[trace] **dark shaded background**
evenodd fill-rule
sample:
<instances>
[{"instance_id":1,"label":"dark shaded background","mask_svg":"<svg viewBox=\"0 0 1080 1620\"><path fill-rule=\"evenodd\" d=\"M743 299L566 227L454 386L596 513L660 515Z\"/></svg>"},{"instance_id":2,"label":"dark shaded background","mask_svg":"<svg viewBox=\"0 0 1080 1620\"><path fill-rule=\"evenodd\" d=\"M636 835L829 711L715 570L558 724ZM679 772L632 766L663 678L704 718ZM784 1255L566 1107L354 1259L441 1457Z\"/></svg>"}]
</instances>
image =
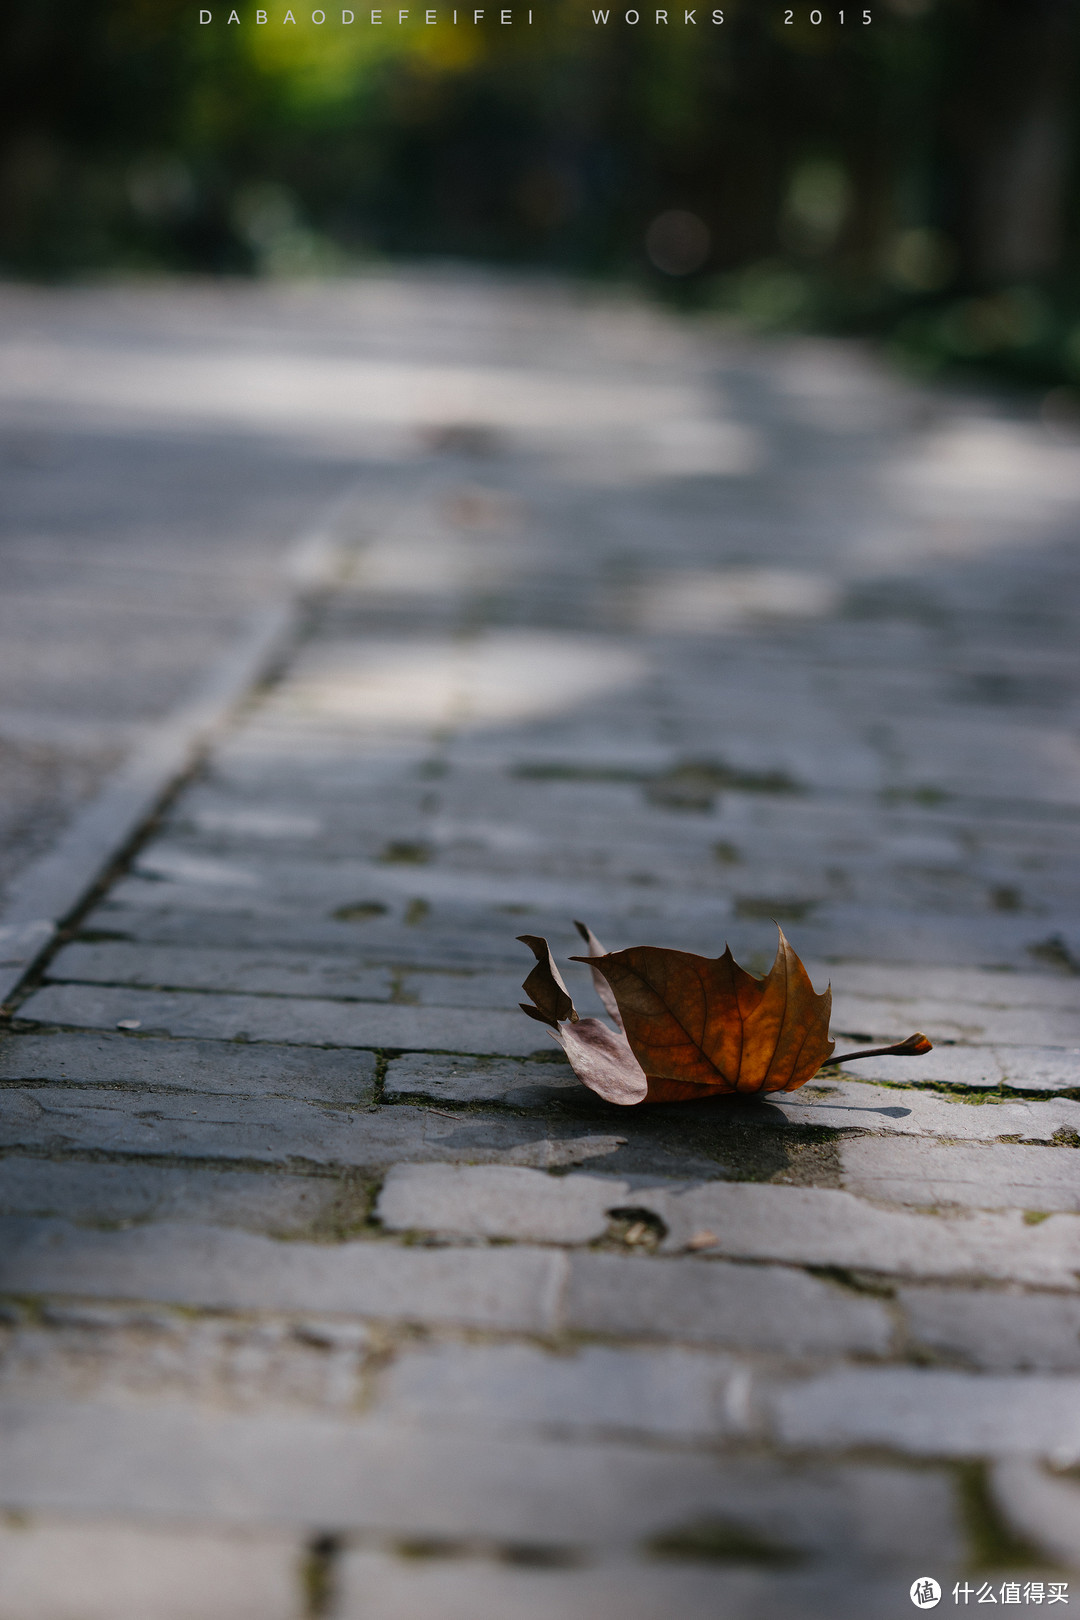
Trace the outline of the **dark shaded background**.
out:
<instances>
[{"instance_id":1,"label":"dark shaded background","mask_svg":"<svg viewBox=\"0 0 1080 1620\"><path fill-rule=\"evenodd\" d=\"M1080 382L1075 74L1079 22L1073 0L876 0L870 28L828 6L816 28L805 4L786 27L783 7L761 0L725 5L725 25L670 26L593 25L586 0L539 0L534 28L472 27L312 27L305 4L296 29L280 27L285 5L270 5L270 26L257 30L251 5L232 28L216 0L209 28L184 0L9 0L0 23L1 265L8 274L61 278L112 269L293 274L332 272L378 256L451 256L651 281L670 296L736 310L754 322L882 331L922 364L989 364L1035 382Z\"/></svg>"}]
</instances>

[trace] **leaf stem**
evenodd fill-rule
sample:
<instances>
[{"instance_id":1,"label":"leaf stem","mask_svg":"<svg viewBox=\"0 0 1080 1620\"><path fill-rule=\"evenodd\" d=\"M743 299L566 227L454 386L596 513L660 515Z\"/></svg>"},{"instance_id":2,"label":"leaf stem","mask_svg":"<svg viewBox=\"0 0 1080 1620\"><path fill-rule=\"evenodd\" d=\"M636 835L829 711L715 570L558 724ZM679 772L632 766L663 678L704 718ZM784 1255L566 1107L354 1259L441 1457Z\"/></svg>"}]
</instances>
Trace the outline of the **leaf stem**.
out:
<instances>
[{"instance_id":1,"label":"leaf stem","mask_svg":"<svg viewBox=\"0 0 1080 1620\"><path fill-rule=\"evenodd\" d=\"M934 1046L922 1032L916 1032L904 1040L885 1047L862 1049L847 1053L832 1056L828 1061L829 1066L853 1060L876 1056L897 1055L903 1056L922 1055L932 1050Z\"/></svg>"}]
</instances>

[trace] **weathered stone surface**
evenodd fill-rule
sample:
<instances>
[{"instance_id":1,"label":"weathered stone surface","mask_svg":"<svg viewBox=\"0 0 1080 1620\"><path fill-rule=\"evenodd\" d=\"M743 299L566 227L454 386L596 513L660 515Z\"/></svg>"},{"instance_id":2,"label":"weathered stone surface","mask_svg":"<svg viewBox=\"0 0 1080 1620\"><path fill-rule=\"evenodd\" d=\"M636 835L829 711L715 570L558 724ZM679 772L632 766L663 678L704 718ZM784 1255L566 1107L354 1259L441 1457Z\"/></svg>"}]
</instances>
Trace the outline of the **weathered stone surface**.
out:
<instances>
[{"instance_id":1,"label":"weathered stone surface","mask_svg":"<svg viewBox=\"0 0 1080 1620\"><path fill-rule=\"evenodd\" d=\"M54 982L78 982L172 990L187 989L370 1001L388 1001L454 1008L512 1009L520 997L521 974L406 970L371 964L339 948L333 952L222 949L209 944L201 946L141 945L118 940L100 943L74 943L64 948L50 963L48 978Z\"/></svg>"},{"instance_id":2,"label":"weathered stone surface","mask_svg":"<svg viewBox=\"0 0 1080 1620\"><path fill-rule=\"evenodd\" d=\"M899 1142L864 1139L843 1144L841 1151L844 1185L855 1193L885 1202L926 1206L956 1204L979 1209L1018 1208L1035 1211L1080 1211L1080 1153L1075 1149L993 1143L977 1147L964 1147L910 1139Z\"/></svg>"},{"instance_id":3,"label":"weathered stone surface","mask_svg":"<svg viewBox=\"0 0 1080 1620\"><path fill-rule=\"evenodd\" d=\"M432 1008L268 996L213 995L57 983L34 993L19 1009L20 1018L33 1023L115 1030L121 1022L136 1021L148 1033L233 1040L242 1039L307 1045L527 1054L538 1048L537 1035L520 1013Z\"/></svg>"},{"instance_id":4,"label":"weathered stone surface","mask_svg":"<svg viewBox=\"0 0 1080 1620\"><path fill-rule=\"evenodd\" d=\"M834 995L832 1022L833 1030L867 1032L895 1040L914 1029L925 1031L935 1042L947 1040L989 1045L1052 1047L1076 1047L1080 1042L1080 1015L1069 1005L1022 1007L981 1004L945 999L939 992L908 1000Z\"/></svg>"},{"instance_id":5,"label":"weathered stone surface","mask_svg":"<svg viewBox=\"0 0 1080 1620\"><path fill-rule=\"evenodd\" d=\"M914 1277L985 1277L1075 1288L1080 1260L1080 1222L1064 1215L1030 1226L1019 1211L947 1218L878 1209L847 1193L827 1189L712 1182L682 1190L593 1177L552 1178L520 1171L511 1187L500 1171L482 1167L458 1171L420 1165L400 1173L391 1184L392 1220L401 1227L428 1226L475 1235L532 1238L544 1241L585 1241L603 1231L611 1208L633 1206L654 1212L665 1223L664 1249L676 1253L695 1241L710 1253L743 1260L783 1261L812 1266L834 1265Z\"/></svg>"},{"instance_id":6,"label":"weathered stone surface","mask_svg":"<svg viewBox=\"0 0 1080 1620\"><path fill-rule=\"evenodd\" d=\"M922 1287L901 1289L898 1293L914 1341L942 1355L957 1358L985 1370L1080 1370L1080 1299L1052 1294Z\"/></svg>"},{"instance_id":7,"label":"weathered stone surface","mask_svg":"<svg viewBox=\"0 0 1080 1620\"><path fill-rule=\"evenodd\" d=\"M956 1556L955 1518L946 1481L880 1467L790 1469L764 1458L731 1462L704 1452L562 1436L520 1438L418 1429L373 1415L351 1420L274 1412L254 1416L215 1412L176 1401L140 1409L114 1402L2 1402L0 1406L0 1503L18 1497L36 1512L124 1514L140 1521L200 1522L210 1502L221 1525L334 1526L402 1537L482 1538L541 1548L632 1547L644 1538L716 1520L753 1530L805 1562L825 1554L847 1567L904 1564L915 1535L926 1553Z\"/></svg>"},{"instance_id":8,"label":"weathered stone surface","mask_svg":"<svg viewBox=\"0 0 1080 1620\"><path fill-rule=\"evenodd\" d=\"M372 1334L367 1325L354 1319L305 1315L282 1318L260 1314L254 1318L145 1303L124 1305L83 1299L56 1299L40 1302L7 1303L0 1333L0 1392L9 1400L189 1400L215 1408L252 1412L286 1409L353 1415L362 1390L363 1365Z\"/></svg>"},{"instance_id":9,"label":"weathered stone surface","mask_svg":"<svg viewBox=\"0 0 1080 1620\"><path fill-rule=\"evenodd\" d=\"M419 1097L463 1103L492 1103L521 1108L545 1107L581 1090L581 1084L568 1066L562 1063L516 1062L500 1058L424 1057L407 1056L391 1060L387 1067L383 1095L386 1102L409 1101Z\"/></svg>"},{"instance_id":10,"label":"weathered stone surface","mask_svg":"<svg viewBox=\"0 0 1080 1620\"><path fill-rule=\"evenodd\" d=\"M376 1169L403 1159L459 1159L550 1167L604 1161L617 1152L625 1139L566 1120L540 1124L510 1117L447 1116L425 1108L373 1109L346 1112L283 1098L250 1099L53 1086L28 1089L0 1089L0 1144L11 1149L150 1155L237 1162L250 1161L286 1166L297 1163Z\"/></svg>"},{"instance_id":11,"label":"weathered stone surface","mask_svg":"<svg viewBox=\"0 0 1080 1620\"><path fill-rule=\"evenodd\" d=\"M232 1225L283 1235L303 1234L314 1225L334 1226L335 1222L358 1218L358 1201L333 1178L134 1164L48 1160L11 1154L0 1159L0 1214L54 1216L79 1224L105 1224L153 1220L188 1220L217 1225Z\"/></svg>"},{"instance_id":12,"label":"weathered stone surface","mask_svg":"<svg viewBox=\"0 0 1080 1620\"><path fill-rule=\"evenodd\" d=\"M190 1224L163 1224L117 1232L89 1232L58 1221L0 1218L0 1292L69 1294L97 1298L145 1299L215 1308L314 1311L533 1332L549 1332L556 1324L566 1261L560 1253L525 1249L405 1249L386 1244L356 1241L335 1246L277 1242L251 1233Z\"/></svg>"},{"instance_id":13,"label":"weathered stone surface","mask_svg":"<svg viewBox=\"0 0 1080 1620\"><path fill-rule=\"evenodd\" d=\"M952 1007L967 1006L992 1009L1045 1009L1075 1013L1075 986L1067 977L1046 973L1006 972L944 966L920 967L912 964L846 960L832 964L808 963L815 980L831 978L835 995L855 1005L863 1000L895 1006L898 1020L908 1017L910 1008L924 1003Z\"/></svg>"},{"instance_id":14,"label":"weathered stone surface","mask_svg":"<svg viewBox=\"0 0 1080 1620\"><path fill-rule=\"evenodd\" d=\"M394 986L391 971L314 953L243 952L211 947L144 946L120 941L100 943L73 943L59 952L49 965L49 980L133 986L161 990L188 989L389 1001Z\"/></svg>"},{"instance_id":15,"label":"weathered stone surface","mask_svg":"<svg viewBox=\"0 0 1080 1620\"><path fill-rule=\"evenodd\" d=\"M580 1331L721 1345L733 1348L777 1350L797 1355L854 1352L884 1354L890 1345L891 1323L883 1304L800 1273L778 1268L757 1268L691 1259L624 1258L619 1255L587 1252L575 1255L571 1262L567 1325Z\"/></svg>"},{"instance_id":16,"label":"weathered stone surface","mask_svg":"<svg viewBox=\"0 0 1080 1620\"><path fill-rule=\"evenodd\" d=\"M587 1434L646 1434L689 1441L744 1434L752 1427L749 1371L728 1358L676 1348L628 1349L592 1345L559 1356L525 1345L494 1346L445 1344L404 1351L382 1375L377 1396L378 1411L403 1424L497 1432L530 1431Z\"/></svg>"},{"instance_id":17,"label":"weathered stone surface","mask_svg":"<svg viewBox=\"0 0 1080 1620\"><path fill-rule=\"evenodd\" d=\"M472 1620L495 1615L507 1620L655 1620L714 1620L720 1615L731 1620L894 1620L897 1578L876 1586L862 1581L828 1579L695 1564L628 1563L582 1570L525 1570L460 1559L402 1560L371 1551L354 1551L342 1561L342 1620L415 1620L437 1612L442 1620Z\"/></svg>"},{"instance_id":18,"label":"weathered stone surface","mask_svg":"<svg viewBox=\"0 0 1080 1620\"><path fill-rule=\"evenodd\" d=\"M328 1051L271 1045L197 1040L174 1041L119 1034L88 1034L10 1035L0 1037L0 1079L65 1081L70 1085L145 1086L241 1096L288 1096L347 1107L371 1102L376 1062L371 1053Z\"/></svg>"},{"instance_id":19,"label":"weathered stone surface","mask_svg":"<svg viewBox=\"0 0 1080 1620\"><path fill-rule=\"evenodd\" d=\"M464 1236L540 1239L558 1243L585 1243L603 1235L607 1227L606 1209L627 1202L628 1184L617 1179L576 1175L554 1177L515 1167L419 1166L393 1166L379 1194L375 1213L388 1230L422 1229Z\"/></svg>"},{"instance_id":20,"label":"weathered stone surface","mask_svg":"<svg viewBox=\"0 0 1080 1620\"><path fill-rule=\"evenodd\" d=\"M1049 1559L1067 1569L1080 1570L1080 1488L1077 1486L1074 1467L1065 1454L1060 1461L1066 1467L1073 1466L1072 1478L1018 1457L998 1462L990 1474L993 1500L1005 1519L1025 1540L1044 1550Z\"/></svg>"},{"instance_id":21,"label":"weathered stone surface","mask_svg":"<svg viewBox=\"0 0 1080 1620\"><path fill-rule=\"evenodd\" d=\"M1004 1377L912 1368L847 1369L788 1384L763 1399L780 1442L795 1447L889 1446L903 1452L927 1456L1075 1456L1080 1453L1080 1379L1063 1376Z\"/></svg>"},{"instance_id":22,"label":"weathered stone surface","mask_svg":"<svg viewBox=\"0 0 1080 1620\"><path fill-rule=\"evenodd\" d=\"M971 1046L937 1047L925 1058L884 1057L865 1060L841 1069L842 1073L856 1079L885 1081L895 1085L963 1086L979 1089L992 1089L1003 1085L1018 1091L1067 1091L1080 1087L1080 1051L1044 1046L1003 1046Z\"/></svg>"},{"instance_id":23,"label":"weathered stone surface","mask_svg":"<svg viewBox=\"0 0 1080 1620\"><path fill-rule=\"evenodd\" d=\"M35 1520L21 1525L0 1525L0 1612L10 1620L157 1620L300 1620L304 1602L301 1575L304 1546L297 1536L247 1533L219 1534L196 1530L136 1529L107 1522L76 1524Z\"/></svg>"},{"instance_id":24,"label":"weathered stone surface","mask_svg":"<svg viewBox=\"0 0 1080 1620\"><path fill-rule=\"evenodd\" d=\"M1057 1215L1036 1226L1027 1225L1021 1212L975 1214L948 1218L878 1209L847 1193L825 1189L714 1183L682 1193L643 1193L634 1200L659 1212L669 1229L668 1248L679 1248L700 1231L712 1231L717 1239L714 1252L733 1258L784 1261L805 1265L834 1265L905 1276L940 1277L984 1277L1075 1289L1080 1262L1080 1221L1071 1215Z\"/></svg>"},{"instance_id":25,"label":"weathered stone surface","mask_svg":"<svg viewBox=\"0 0 1080 1620\"><path fill-rule=\"evenodd\" d=\"M769 1099L794 1123L840 1129L862 1128L893 1135L943 1135L950 1138L992 1141L1003 1135L1049 1141L1059 1130L1080 1128L1080 1102L1055 1097L1033 1102L1015 1100L964 1102L958 1093L956 1100L908 1088L819 1079L791 1094Z\"/></svg>"}]
</instances>

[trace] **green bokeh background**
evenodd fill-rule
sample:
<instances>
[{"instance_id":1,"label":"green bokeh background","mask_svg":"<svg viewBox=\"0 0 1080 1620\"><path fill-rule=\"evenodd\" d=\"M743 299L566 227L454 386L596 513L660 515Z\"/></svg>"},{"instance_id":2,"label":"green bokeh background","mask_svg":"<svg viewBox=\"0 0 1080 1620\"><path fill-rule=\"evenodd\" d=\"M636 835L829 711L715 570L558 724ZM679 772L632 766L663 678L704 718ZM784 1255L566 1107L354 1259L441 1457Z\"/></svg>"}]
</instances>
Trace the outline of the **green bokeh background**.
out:
<instances>
[{"instance_id":1,"label":"green bokeh background","mask_svg":"<svg viewBox=\"0 0 1080 1620\"><path fill-rule=\"evenodd\" d=\"M374 28L363 8L346 28L335 5L320 28L307 5L293 6L297 26L282 25L286 5L269 4L266 27L244 3L237 27L215 0L209 27L188 0L8 0L0 25L0 264L5 274L60 278L112 271L311 275L407 257L461 258L645 283L673 301L732 310L751 323L879 332L919 366L987 366L1041 386L1080 385L1080 313L1076 71L1080 10L1073 0L873 0L871 26L861 26L862 7L822 6L816 27L807 4L788 8L763 0L735 0L715 27L706 6L688 28L680 5L663 28L643 9L640 24L596 26L584 0L534 0L531 28L520 5L506 28L490 6L479 26L439 5L439 26L425 27L420 6L399 27L395 5ZM707 253L688 270L649 257L649 224L673 210L690 212L707 227Z\"/></svg>"}]
</instances>

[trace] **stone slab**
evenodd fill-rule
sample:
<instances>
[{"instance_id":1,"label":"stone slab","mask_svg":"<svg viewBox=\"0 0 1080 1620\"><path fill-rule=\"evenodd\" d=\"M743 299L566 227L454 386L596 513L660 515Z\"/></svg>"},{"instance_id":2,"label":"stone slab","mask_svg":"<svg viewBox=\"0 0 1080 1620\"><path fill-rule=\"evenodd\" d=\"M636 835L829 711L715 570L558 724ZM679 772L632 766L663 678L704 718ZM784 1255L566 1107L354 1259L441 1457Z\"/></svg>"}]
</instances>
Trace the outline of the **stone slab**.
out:
<instances>
[{"instance_id":1,"label":"stone slab","mask_svg":"<svg viewBox=\"0 0 1080 1620\"><path fill-rule=\"evenodd\" d=\"M628 1201L628 1184L617 1179L579 1175L546 1176L518 1167L423 1166L397 1165L390 1170L378 1197L375 1214L389 1232L418 1229L464 1236L522 1239L536 1238L555 1243L585 1244L604 1235L607 1225L606 1209Z\"/></svg>"},{"instance_id":2,"label":"stone slab","mask_svg":"<svg viewBox=\"0 0 1080 1620\"><path fill-rule=\"evenodd\" d=\"M728 1460L705 1451L560 1436L513 1437L418 1429L373 1415L350 1420L274 1412L248 1415L216 1412L180 1402L140 1407L113 1402L0 1402L0 1406L0 1504L31 1512L124 1514L144 1523L204 1523L210 1512L222 1527L257 1525L357 1531L407 1538L442 1537L568 1550L630 1549L648 1537L716 1520L758 1531L806 1563L826 1552L851 1571L871 1564L902 1566L917 1535L926 1553L950 1560L958 1546L947 1481L881 1467L786 1469L767 1459Z\"/></svg>"},{"instance_id":3,"label":"stone slab","mask_svg":"<svg viewBox=\"0 0 1080 1620\"><path fill-rule=\"evenodd\" d=\"M440 1057L409 1056L392 1059L387 1067L382 1094L387 1102L410 1101L420 1097L459 1103L488 1103L520 1108L544 1108L580 1091L582 1085L567 1064L560 1062L544 1063L516 1062L498 1058L471 1059L452 1056Z\"/></svg>"},{"instance_id":4,"label":"stone slab","mask_svg":"<svg viewBox=\"0 0 1080 1620\"><path fill-rule=\"evenodd\" d=\"M786 1385L765 1399L777 1437L784 1446L837 1448L887 1446L916 1456L1080 1456L1080 1377L1035 1375L1010 1377L914 1368L848 1368Z\"/></svg>"},{"instance_id":5,"label":"stone slab","mask_svg":"<svg viewBox=\"0 0 1080 1620\"><path fill-rule=\"evenodd\" d=\"M1080 1300L1065 1295L1009 1291L921 1287L899 1289L898 1296L913 1340L940 1355L961 1360L986 1371L1036 1370L1080 1370Z\"/></svg>"},{"instance_id":6,"label":"stone slab","mask_svg":"<svg viewBox=\"0 0 1080 1620\"><path fill-rule=\"evenodd\" d=\"M0 1291L18 1294L67 1294L90 1298L142 1299L211 1308L310 1311L529 1332L550 1332L556 1324L566 1261L559 1252L530 1249L420 1249L368 1242L323 1245L278 1241L252 1233L191 1224L165 1223L125 1231L95 1232L55 1221L0 1217Z\"/></svg>"},{"instance_id":7,"label":"stone slab","mask_svg":"<svg viewBox=\"0 0 1080 1620\"><path fill-rule=\"evenodd\" d=\"M938 1046L924 1058L883 1057L865 1060L841 1068L841 1072L852 1079L881 1081L900 1086L957 1086L988 1090L1002 1086L1021 1091L1071 1091L1080 1089L1080 1050L1030 1046L955 1046Z\"/></svg>"},{"instance_id":8,"label":"stone slab","mask_svg":"<svg viewBox=\"0 0 1080 1620\"><path fill-rule=\"evenodd\" d=\"M918 1028L936 1042L950 1040L977 1044L1046 1047L1062 1046L1075 1048L1080 1045L1080 1013L1068 1005L1026 1007L998 1006L946 999L939 994L933 996L925 995L907 1000L834 994L832 1028L837 1031L869 1032L874 1039L890 1035L897 1040Z\"/></svg>"},{"instance_id":9,"label":"stone slab","mask_svg":"<svg viewBox=\"0 0 1080 1620\"><path fill-rule=\"evenodd\" d=\"M376 1108L344 1111L284 1098L242 1098L56 1085L45 1087L0 1089L0 1146L17 1150L70 1154L90 1152L268 1164L379 1169L399 1160L428 1159L495 1162L551 1168L607 1160L618 1152L627 1139L604 1130L602 1123L590 1130L572 1119L541 1123L513 1117L445 1114L423 1107Z\"/></svg>"},{"instance_id":10,"label":"stone slab","mask_svg":"<svg viewBox=\"0 0 1080 1620\"><path fill-rule=\"evenodd\" d=\"M186 989L369 1001L383 1001L453 1008L514 1009L521 998L520 985L525 969L514 974L487 972L406 970L398 966L371 965L344 950L315 952L225 949L208 944L204 946L141 945L122 941L72 944L63 949L49 964L48 979L53 982L79 982L173 990Z\"/></svg>"},{"instance_id":11,"label":"stone slab","mask_svg":"<svg viewBox=\"0 0 1080 1620\"><path fill-rule=\"evenodd\" d=\"M984 1277L1075 1289L1080 1281L1080 1222L1069 1215L1052 1216L1038 1225L1028 1225L1019 1211L946 1217L879 1209L844 1191L716 1181L682 1189L595 1177L550 1178L537 1172L518 1171L511 1189L500 1170L481 1166L449 1172L441 1167L417 1165L397 1173L390 1185L391 1219L403 1227L431 1225L474 1235L532 1238L539 1241L567 1241L571 1228L585 1241L605 1229L612 1208L639 1207L657 1214L664 1224L663 1250L675 1254L690 1245L728 1259L783 1262L806 1266L837 1266L909 1277Z\"/></svg>"},{"instance_id":12,"label":"stone slab","mask_svg":"<svg viewBox=\"0 0 1080 1620\"><path fill-rule=\"evenodd\" d=\"M875 1585L869 1582L767 1574L757 1570L637 1563L580 1570L517 1570L476 1560L431 1559L422 1564L371 1551L354 1551L342 1561L340 1620L420 1620L437 1613L440 1620L489 1620L649 1620L715 1620L719 1614L726 1620L809 1620L895 1620L897 1579Z\"/></svg>"},{"instance_id":13,"label":"stone slab","mask_svg":"<svg viewBox=\"0 0 1080 1620\"><path fill-rule=\"evenodd\" d=\"M907 1016L904 1009L925 1000L944 1005L962 1004L995 1009L1051 1009L1076 1013L1076 987L1067 976L1044 973L988 971L971 968L943 967L922 968L905 964L884 964L846 960L827 964L807 963L815 982L831 977L835 995L856 1002L859 998L895 1004L898 1019Z\"/></svg>"},{"instance_id":14,"label":"stone slab","mask_svg":"<svg viewBox=\"0 0 1080 1620\"><path fill-rule=\"evenodd\" d=\"M496 1432L545 1432L582 1435L648 1435L691 1442L746 1434L752 1427L749 1371L725 1356L669 1347L643 1349L589 1345L558 1355L527 1345L467 1345L445 1343L402 1351L378 1380L378 1412L404 1424L437 1429L455 1428Z\"/></svg>"},{"instance_id":15,"label":"stone slab","mask_svg":"<svg viewBox=\"0 0 1080 1620\"><path fill-rule=\"evenodd\" d=\"M140 1086L250 1097L281 1096L348 1107L372 1102L376 1061L370 1053L200 1040L171 1040L113 1033L56 1034L46 1036L31 1034L0 1036L0 1081L63 1081L70 1085Z\"/></svg>"},{"instance_id":16,"label":"stone slab","mask_svg":"<svg viewBox=\"0 0 1080 1620\"><path fill-rule=\"evenodd\" d=\"M942 1135L950 1138L992 1141L1003 1135L1048 1141L1061 1129L1080 1129L1080 1102L1054 1097L1032 1102L1010 1099L970 1102L921 1090L818 1078L796 1092L770 1098L769 1106L780 1108L791 1123L849 1130L856 1127L892 1135Z\"/></svg>"},{"instance_id":17,"label":"stone slab","mask_svg":"<svg viewBox=\"0 0 1080 1620\"><path fill-rule=\"evenodd\" d=\"M0 1159L0 1215L54 1216L77 1224L103 1225L154 1220L184 1221L237 1226L279 1235L305 1234L314 1224L327 1224L357 1213L342 1196L342 1186L333 1178L125 1163L55 1161L9 1154Z\"/></svg>"},{"instance_id":18,"label":"stone slab","mask_svg":"<svg viewBox=\"0 0 1080 1620\"><path fill-rule=\"evenodd\" d=\"M922 1206L957 1205L978 1209L1013 1209L1080 1212L1080 1153L1076 1149L994 1143L970 1147L919 1140L862 1139L843 1143L841 1150L843 1185L854 1193L883 1202Z\"/></svg>"},{"instance_id":19,"label":"stone slab","mask_svg":"<svg viewBox=\"0 0 1080 1620\"><path fill-rule=\"evenodd\" d=\"M1026 1540L1045 1551L1049 1559L1067 1569L1080 1570L1080 1493L1075 1478L1045 1468L1024 1458L1008 1458L995 1465L990 1476L990 1486L995 1505L1006 1521Z\"/></svg>"},{"instance_id":20,"label":"stone slab","mask_svg":"<svg viewBox=\"0 0 1080 1620\"><path fill-rule=\"evenodd\" d=\"M465 1011L374 1003L347 1003L317 999L153 991L59 983L35 992L19 1009L19 1019L31 1023L114 1030L121 1023L135 1023L148 1033L233 1040L284 1042L289 1044L516 1054L527 1055L540 1047L536 1026L519 1013L477 1009Z\"/></svg>"},{"instance_id":21,"label":"stone slab","mask_svg":"<svg viewBox=\"0 0 1080 1620\"><path fill-rule=\"evenodd\" d=\"M893 1325L882 1303L795 1271L780 1268L740 1266L703 1260L630 1257L584 1251L572 1256L566 1321L571 1328L589 1333L713 1344L739 1350L770 1350L796 1355L859 1353L878 1355L888 1352Z\"/></svg>"},{"instance_id":22,"label":"stone slab","mask_svg":"<svg viewBox=\"0 0 1080 1620\"><path fill-rule=\"evenodd\" d=\"M191 1620L300 1620L304 1601L301 1578L304 1546L297 1536L140 1528L108 1522L74 1523L38 1521L0 1525L0 1611L6 1620Z\"/></svg>"}]
</instances>

